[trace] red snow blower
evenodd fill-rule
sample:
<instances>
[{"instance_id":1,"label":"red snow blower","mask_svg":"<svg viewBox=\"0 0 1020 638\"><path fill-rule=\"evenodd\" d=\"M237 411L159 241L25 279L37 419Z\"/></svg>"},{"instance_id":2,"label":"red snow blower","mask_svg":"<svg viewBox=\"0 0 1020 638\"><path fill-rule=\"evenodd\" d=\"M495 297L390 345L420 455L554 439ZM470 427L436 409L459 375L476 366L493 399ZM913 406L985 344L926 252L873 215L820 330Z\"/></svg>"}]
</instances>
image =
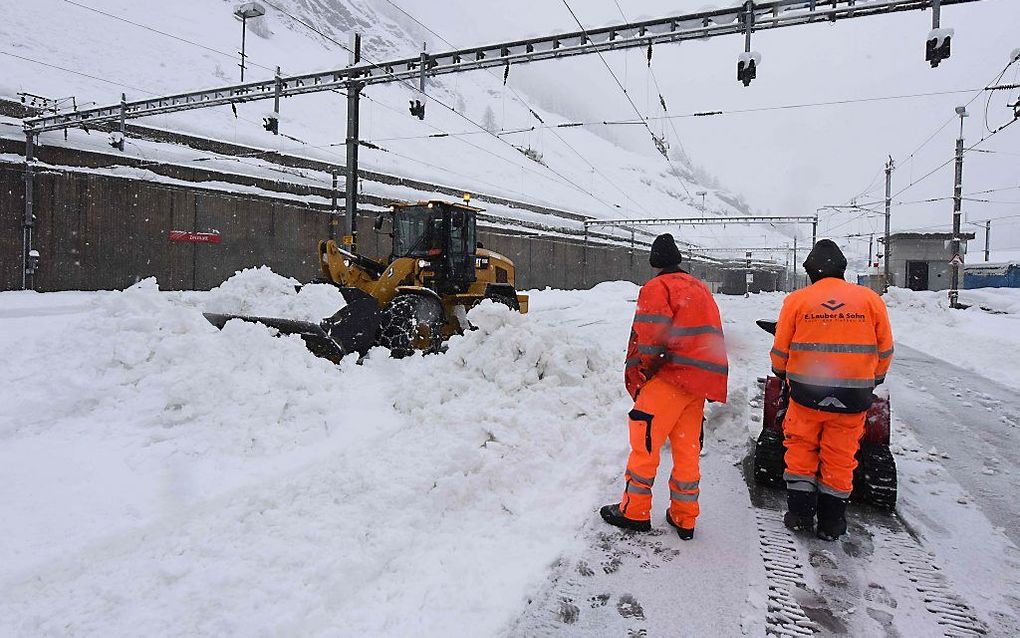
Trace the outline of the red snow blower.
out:
<instances>
[{"instance_id":1,"label":"red snow blower","mask_svg":"<svg viewBox=\"0 0 1020 638\"><path fill-rule=\"evenodd\" d=\"M857 457L858 465L854 473L854 485L851 501L867 503L881 511L892 512L895 507L897 495L897 477L895 460L890 449L891 412L889 398L876 394L872 405L868 413L864 432ZM755 446L753 464L754 480L760 484L777 487L784 486L785 457L783 422L789 400L789 392L786 382L774 376L769 376L764 380L763 427ZM756 321L759 327L774 335L776 330L776 322Z\"/></svg>"}]
</instances>

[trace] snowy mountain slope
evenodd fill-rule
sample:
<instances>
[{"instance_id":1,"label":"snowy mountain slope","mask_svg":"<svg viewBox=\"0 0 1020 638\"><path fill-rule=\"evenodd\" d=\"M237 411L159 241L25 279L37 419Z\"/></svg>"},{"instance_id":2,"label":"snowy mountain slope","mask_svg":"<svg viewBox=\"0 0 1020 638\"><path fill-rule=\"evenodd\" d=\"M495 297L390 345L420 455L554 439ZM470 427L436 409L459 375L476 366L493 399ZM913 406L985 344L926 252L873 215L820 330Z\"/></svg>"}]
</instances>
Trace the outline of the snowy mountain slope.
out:
<instances>
[{"instance_id":1,"label":"snowy mountain slope","mask_svg":"<svg viewBox=\"0 0 1020 638\"><path fill-rule=\"evenodd\" d=\"M362 136L386 150L362 149L364 167L557 206L603 217L701 214L702 201L694 193L707 189L706 208L710 214L742 214L748 209L739 197L711 184L709 175L688 163L675 139L671 164L657 153L646 132L621 132L610 127L586 127L492 135L474 124L499 132L527 129L538 123L531 109L546 122L572 121L592 116L591 99L616 88L599 78L589 94L564 94L528 79L527 66L513 71L505 88L500 73L477 72L429 81L428 117L423 123L406 113L407 100L421 97L405 84L369 88L362 110ZM180 0L169 11L164 5L113 0L42 0L13 5L0 28L0 35L11 44L5 51L37 62L4 55L0 92L12 97L21 90L60 99L74 94L80 104L117 102L122 91L132 98L236 82L240 23L231 14L233 4L215 0ZM426 40L432 49L448 47L384 1L275 0L265 17L249 21L247 79L269 78L277 64L287 73L347 65L349 55L337 42L347 44L352 28L364 32L364 59L371 61L414 54ZM237 105L237 117L226 107L145 119L145 123L342 162L345 98L332 92L290 99L283 102L281 132L305 143L266 134L260 120L272 106L267 102ZM423 22L458 45L474 40L445 28L449 11L439 7L420 16ZM75 130L66 144L85 147L106 143ZM162 151L128 143L127 153L158 161ZM65 144L61 132L42 135L42 144ZM18 136L16 126L2 126L0 134ZM296 20L305 21L326 35L319 35ZM543 163L526 158L526 149ZM572 71L569 63L551 62ZM520 74L522 88L514 88Z\"/></svg>"}]
</instances>

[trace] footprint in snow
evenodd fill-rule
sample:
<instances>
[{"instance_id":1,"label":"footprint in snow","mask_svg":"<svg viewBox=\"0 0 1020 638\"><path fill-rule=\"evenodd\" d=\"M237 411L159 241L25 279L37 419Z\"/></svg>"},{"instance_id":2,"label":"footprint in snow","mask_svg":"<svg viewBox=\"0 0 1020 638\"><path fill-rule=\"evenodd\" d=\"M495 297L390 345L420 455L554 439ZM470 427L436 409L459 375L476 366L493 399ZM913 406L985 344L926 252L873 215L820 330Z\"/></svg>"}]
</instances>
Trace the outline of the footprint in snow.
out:
<instances>
[{"instance_id":1,"label":"footprint in snow","mask_svg":"<svg viewBox=\"0 0 1020 638\"><path fill-rule=\"evenodd\" d=\"M827 550L813 550L810 554L809 561L812 566L816 568L831 569L837 569L837 564L833 555Z\"/></svg>"},{"instance_id":2,"label":"footprint in snow","mask_svg":"<svg viewBox=\"0 0 1020 638\"><path fill-rule=\"evenodd\" d=\"M624 618L634 618L640 620L645 620L645 616L642 607L634 597L628 594L620 595L620 597L616 605L618 613Z\"/></svg>"},{"instance_id":3,"label":"footprint in snow","mask_svg":"<svg viewBox=\"0 0 1020 638\"><path fill-rule=\"evenodd\" d=\"M612 574L618 571L622 564L621 556L617 555L612 555L600 564L605 574Z\"/></svg>"},{"instance_id":4,"label":"footprint in snow","mask_svg":"<svg viewBox=\"0 0 1020 638\"><path fill-rule=\"evenodd\" d=\"M580 609L574 604L572 599L566 598L561 598L559 608L557 612L557 619L564 624L572 624L576 622L580 613Z\"/></svg>"},{"instance_id":5,"label":"footprint in snow","mask_svg":"<svg viewBox=\"0 0 1020 638\"><path fill-rule=\"evenodd\" d=\"M599 594L588 599L592 609L606 606L610 598L610 594Z\"/></svg>"},{"instance_id":6,"label":"footprint in snow","mask_svg":"<svg viewBox=\"0 0 1020 638\"><path fill-rule=\"evenodd\" d=\"M898 602L885 587L877 583L872 582L864 592L864 596L866 600L883 605L890 608L894 609L898 607Z\"/></svg>"}]
</instances>

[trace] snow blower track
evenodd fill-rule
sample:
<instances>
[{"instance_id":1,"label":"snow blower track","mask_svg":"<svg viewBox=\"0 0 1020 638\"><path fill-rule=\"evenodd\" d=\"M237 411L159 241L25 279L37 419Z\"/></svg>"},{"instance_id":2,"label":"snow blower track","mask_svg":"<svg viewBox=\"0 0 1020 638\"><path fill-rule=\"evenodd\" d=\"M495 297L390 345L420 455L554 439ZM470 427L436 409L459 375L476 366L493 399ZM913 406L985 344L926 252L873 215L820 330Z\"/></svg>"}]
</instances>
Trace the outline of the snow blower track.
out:
<instances>
[{"instance_id":1,"label":"snow blower track","mask_svg":"<svg viewBox=\"0 0 1020 638\"><path fill-rule=\"evenodd\" d=\"M775 512L760 510L755 513L760 541L760 548L768 583L768 612L766 618L766 634L778 636L812 636L818 627L805 613L794 595L797 588L806 586L803 571L803 565L798 555L796 542L789 531L783 525L782 516Z\"/></svg>"},{"instance_id":2,"label":"snow blower track","mask_svg":"<svg viewBox=\"0 0 1020 638\"><path fill-rule=\"evenodd\" d=\"M887 530L879 530L875 537L877 551L891 554L900 565L923 598L927 610L934 615L936 622L945 629L945 636L979 636L988 634L988 626L976 617L971 607L956 594L936 564L932 555L921 548L912 537L897 533L891 533Z\"/></svg>"}]
</instances>

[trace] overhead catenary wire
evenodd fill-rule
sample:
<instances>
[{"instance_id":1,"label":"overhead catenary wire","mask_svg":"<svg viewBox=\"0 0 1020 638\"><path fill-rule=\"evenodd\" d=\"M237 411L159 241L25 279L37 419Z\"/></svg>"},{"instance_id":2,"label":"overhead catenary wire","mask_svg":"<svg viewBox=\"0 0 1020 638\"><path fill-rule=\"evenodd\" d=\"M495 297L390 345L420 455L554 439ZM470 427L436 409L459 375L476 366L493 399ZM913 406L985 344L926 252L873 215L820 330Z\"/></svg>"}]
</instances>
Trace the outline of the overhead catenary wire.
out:
<instances>
[{"instance_id":1,"label":"overhead catenary wire","mask_svg":"<svg viewBox=\"0 0 1020 638\"><path fill-rule=\"evenodd\" d=\"M62 0L66 3L110 18L125 23L189 44L220 55L234 59L238 58L237 54L223 51L176 35L153 27L148 26L102 10L81 3L74 0ZM274 68L248 61L246 55L246 64L259 67L275 73L275 68Z\"/></svg>"},{"instance_id":2,"label":"overhead catenary wire","mask_svg":"<svg viewBox=\"0 0 1020 638\"><path fill-rule=\"evenodd\" d=\"M713 116L724 116L805 108L813 108L890 100L913 99L962 93L971 93L970 89L865 98L854 98L836 101L779 105L732 110L721 110L709 112ZM499 131L497 135L523 134L541 130L552 130L560 128L600 127L643 125L646 121L654 121L665 119L654 115L643 120L634 119L630 120L594 120L539 124L510 130ZM443 134L449 137L479 135L487 131L470 130L466 131L450 132ZM670 119L704 117L705 111L682 114L668 115ZM415 139L423 139L430 136L419 136L386 137L378 138L374 141L385 141Z\"/></svg>"},{"instance_id":3,"label":"overhead catenary wire","mask_svg":"<svg viewBox=\"0 0 1020 638\"><path fill-rule=\"evenodd\" d=\"M235 58L234 54L228 53L176 35L138 23L72 0L64 0L64 2L152 32L183 42L196 47L228 57ZM271 2L267 1L266 3L295 21L344 49L350 51L349 47L337 41L305 21L297 17ZM573 183L563 176L559 176L578 191L590 196L606 206L613 207L596 197L587 190ZM49 66L95 79L108 82L110 81L68 69L47 64ZM438 103L477 126L473 121L440 101L432 98ZM476 145L470 145L504 161L511 161L501 156ZM126 85L112 82L115 85L150 94L154 93ZM297 142L305 146L312 146L307 143L291 136L283 135L283 137ZM523 169L541 175L543 175L539 172L514 162L510 163ZM252 66L257 66L275 72L273 68L252 62ZM335 90L335 92L345 95L341 90ZM245 118L240 118L253 123L259 124ZM558 172L550 168L549 170L558 175ZM337 144L331 144L327 146L337 146ZM41 62L35 61L41 64L46 64Z\"/></svg>"},{"instance_id":4,"label":"overhead catenary wire","mask_svg":"<svg viewBox=\"0 0 1020 638\"><path fill-rule=\"evenodd\" d=\"M257 159L262 156L278 152L275 148L236 156L223 156L208 151L204 156L180 160L186 162L223 161L232 161L256 168L307 178L305 174L284 168L279 168L246 162L239 158L248 158ZM153 95L153 92L112 80L100 78L72 69L12 54L8 55L77 75L93 79L102 80L117 86ZM315 145L293 136L282 135L286 138L296 142L309 149L321 150L329 154L341 158L338 154L328 151L330 147L346 146L345 142L333 143L325 145ZM166 163L165 160L151 160L143 157L143 160L131 168L141 168ZM510 161L481 147L476 148L502 160ZM242 116L235 117L256 125L260 124ZM499 187L499 185L479 179L491 186ZM397 111L387 105L379 103L382 107ZM19 124L9 124L9 126L21 128ZM411 159L396 153L393 153L406 159ZM7 54L1 50L0 54ZM370 100L370 96L363 96Z\"/></svg>"},{"instance_id":5,"label":"overhead catenary wire","mask_svg":"<svg viewBox=\"0 0 1020 638\"><path fill-rule=\"evenodd\" d=\"M905 187L894 194L893 197L897 197L908 190L937 173L944 168L955 162L955 156L954 156L931 170L920 178L913 180ZM979 141L964 149L965 153L975 150L977 146L983 144L996 135L1005 130L1020 119L1015 117L1014 119L982 137Z\"/></svg>"},{"instance_id":6,"label":"overhead catenary wire","mask_svg":"<svg viewBox=\"0 0 1020 638\"><path fill-rule=\"evenodd\" d=\"M268 0L264 0L266 4L346 51L354 53L350 47L338 41L314 26L295 16ZM609 203L581 186L552 167L543 165L548 171L556 176L562 184L572 188L611 209L621 206ZM434 96L425 96L433 102L479 129L486 131L490 136L519 153L519 149L500 137L488 131L480 124ZM547 175L523 164L519 164L469 142L462 140L467 144L510 163L516 167L554 181ZM397 82L409 88L413 91L425 95L414 83L407 80L398 80ZM364 61L377 68L381 68L378 62L372 60L362 52L361 56ZM436 127L429 125L430 127L440 130Z\"/></svg>"},{"instance_id":7,"label":"overhead catenary wire","mask_svg":"<svg viewBox=\"0 0 1020 638\"><path fill-rule=\"evenodd\" d=\"M505 79L504 83L511 93L529 112L533 118L539 122L541 126L535 126L517 131L521 133L539 130L550 130L554 137L587 165L606 183L619 192L638 209L648 215L652 214L639 202L602 171L584 154L567 141L555 128L568 128L562 125L552 126L547 125L544 120L520 93L513 86L506 84ZM438 39L455 50L458 46L440 34L392 0L385 0L388 4ZM499 79L492 70L486 69L487 73L494 78ZM482 133L482 131L468 133L463 133L459 135ZM503 135L508 133L501 131L496 135ZM451 136L456 134L447 134Z\"/></svg>"},{"instance_id":8,"label":"overhead catenary wire","mask_svg":"<svg viewBox=\"0 0 1020 638\"><path fill-rule=\"evenodd\" d=\"M968 107L985 92L991 90L1020 58L1015 58L1010 60L1000 72L989 82L979 89L946 91L920 95L945 95L957 93L974 93L964 106ZM893 160L896 164L901 166L911 161L932 141L948 126L957 119L955 115L948 118L929 135L903 159ZM849 202L870 193L875 182L885 169L880 169L867 188L857 195L847 200ZM926 175L923 180L939 170L944 166L939 166L933 173Z\"/></svg>"},{"instance_id":9,"label":"overhead catenary wire","mask_svg":"<svg viewBox=\"0 0 1020 638\"><path fill-rule=\"evenodd\" d=\"M663 92L658 80L657 75L652 67L651 52L651 47L649 47L649 54L647 62L649 75L654 85L663 109L664 115L668 115L668 109L667 104L663 96ZM681 152L682 156L689 159L689 157L684 146L681 138L677 130L673 119L669 118L664 120L669 123ZM616 7L619 13L625 22L630 22L619 1L613 0Z\"/></svg>"},{"instance_id":10,"label":"overhead catenary wire","mask_svg":"<svg viewBox=\"0 0 1020 638\"><path fill-rule=\"evenodd\" d=\"M648 124L647 120L640 110L615 72L609 64L602 52L596 48L596 53L620 89L640 120L642 121L646 129L653 140L657 139L654 133ZM674 165L667 152L663 155L670 167L670 171L677 179L689 199L693 200L692 195L681 177L679 172ZM563 4L571 15L586 38L589 38L587 30L569 4L568 0L561 0Z\"/></svg>"},{"instance_id":11,"label":"overhead catenary wire","mask_svg":"<svg viewBox=\"0 0 1020 638\"><path fill-rule=\"evenodd\" d=\"M32 63L62 71L90 79L102 82L123 88L151 95L156 95L152 91L129 85L113 80L92 75L76 70L35 59L5 51L0 50L0 55L4 55Z\"/></svg>"}]
</instances>

